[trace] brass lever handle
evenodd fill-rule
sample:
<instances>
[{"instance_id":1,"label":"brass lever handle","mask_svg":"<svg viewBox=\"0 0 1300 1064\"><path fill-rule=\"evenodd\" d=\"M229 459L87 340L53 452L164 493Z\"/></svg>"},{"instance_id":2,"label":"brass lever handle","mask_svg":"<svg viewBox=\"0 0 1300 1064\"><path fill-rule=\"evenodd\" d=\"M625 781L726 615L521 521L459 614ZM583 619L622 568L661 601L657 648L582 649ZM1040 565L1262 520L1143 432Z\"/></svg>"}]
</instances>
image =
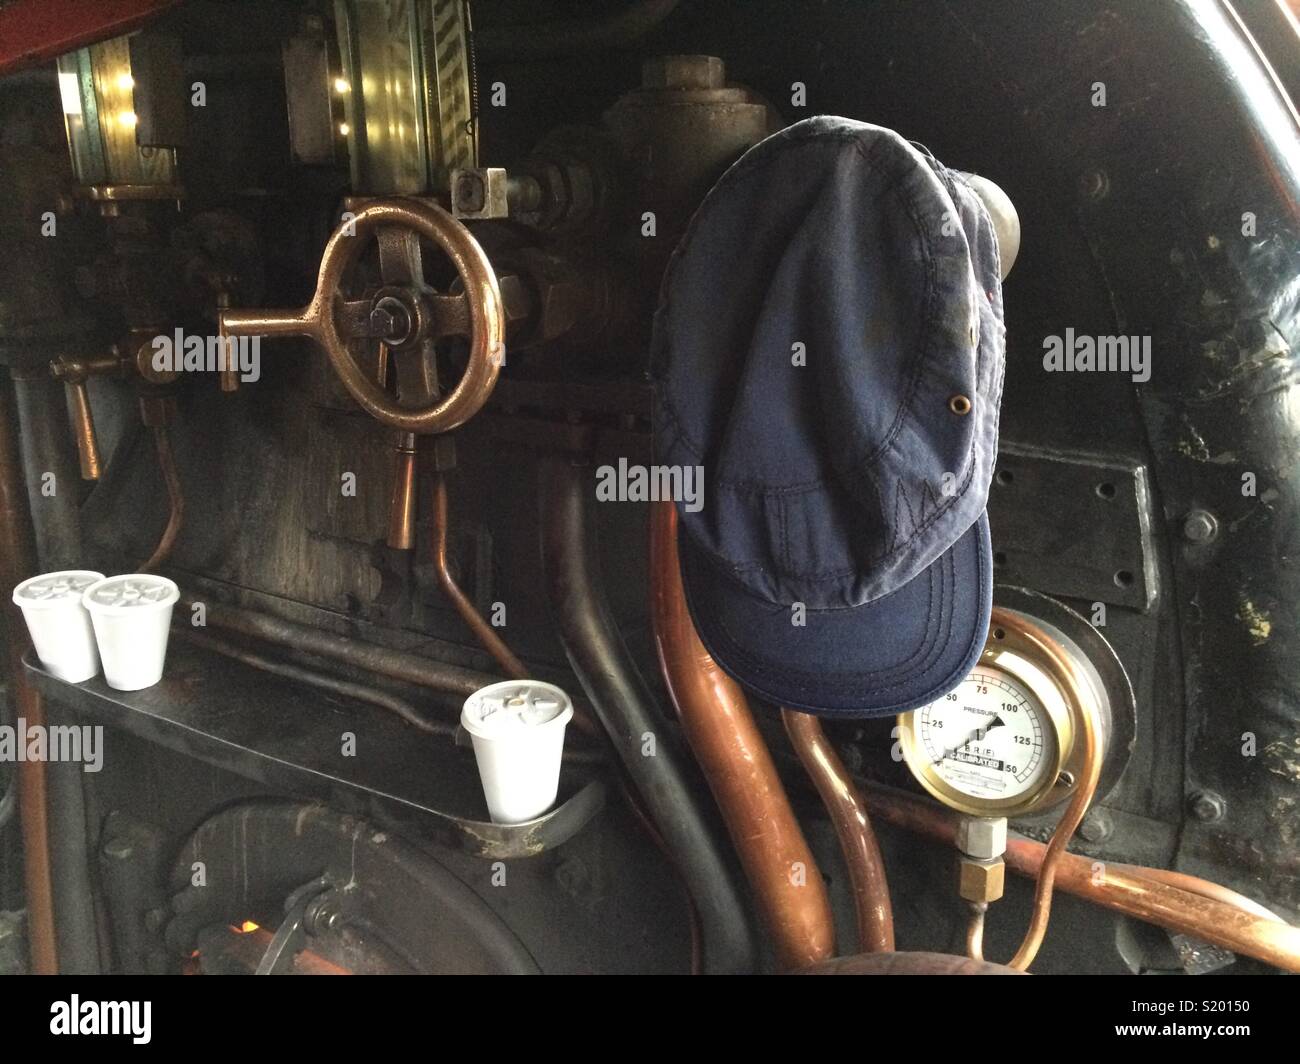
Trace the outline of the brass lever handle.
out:
<instances>
[{"instance_id":1,"label":"brass lever handle","mask_svg":"<svg viewBox=\"0 0 1300 1064\"><path fill-rule=\"evenodd\" d=\"M487 257L468 229L436 205L413 200L385 199L371 202L333 233L322 255L315 294L305 307L279 310L223 310L220 315L221 336L309 337L322 347L339 378L361 407L378 420L401 431L419 434L443 433L464 423L480 409L493 390L503 358L504 316L498 281ZM460 381L449 393L422 406L401 404L365 371L348 349L349 339L376 338L377 327L391 347L408 348L452 334L469 337L469 360ZM368 237L388 228L408 230L434 243L451 259L464 286L463 294L437 294L418 282L400 287L396 295L391 287L374 300L345 301L340 290L345 275L361 254Z\"/></svg>"},{"instance_id":2,"label":"brass lever handle","mask_svg":"<svg viewBox=\"0 0 1300 1064\"><path fill-rule=\"evenodd\" d=\"M86 360L59 358L50 363L50 369L55 378L63 381L66 388L73 431L78 450L82 479L92 481L99 480L102 464L86 382L89 376L120 372L123 362L117 355L103 358Z\"/></svg>"},{"instance_id":3,"label":"brass lever handle","mask_svg":"<svg viewBox=\"0 0 1300 1064\"><path fill-rule=\"evenodd\" d=\"M74 434L79 455L82 480L97 481L101 474L101 458L85 378L66 381Z\"/></svg>"}]
</instances>

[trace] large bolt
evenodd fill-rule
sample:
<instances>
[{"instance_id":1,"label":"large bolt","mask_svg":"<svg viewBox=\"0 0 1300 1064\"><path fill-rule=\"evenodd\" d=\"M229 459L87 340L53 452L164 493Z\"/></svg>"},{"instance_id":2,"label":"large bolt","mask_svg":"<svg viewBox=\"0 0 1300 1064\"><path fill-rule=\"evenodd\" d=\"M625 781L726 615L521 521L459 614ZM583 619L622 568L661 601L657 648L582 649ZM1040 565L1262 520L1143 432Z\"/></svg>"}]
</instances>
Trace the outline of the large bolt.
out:
<instances>
[{"instance_id":1,"label":"large bolt","mask_svg":"<svg viewBox=\"0 0 1300 1064\"><path fill-rule=\"evenodd\" d=\"M1196 509L1189 512L1184 519L1183 528L1183 536L1192 543L1201 544L1209 543L1217 537L1219 526L1217 518L1211 512L1201 509Z\"/></svg>"},{"instance_id":2,"label":"large bolt","mask_svg":"<svg viewBox=\"0 0 1300 1064\"><path fill-rule=\"evenodd\" d=\"M309 932L315 935L321 935L330 931L338 931L342 922L342 914L335 905L332 895L327 893L318 896L309 903L304 914L304 921Z\"/></svg>"},{"instance_id":3,"label":"large bolt","mask_svg":"<svg viewBox=\"0 0 1300 1064\"><path fill-rule=\"evenodd\" d=\"M1096 844L1103 842L1113 834L1114 826L1113 819L1107 811L1100 809L1089 810L1077 832L1080 838L1089 843Z\"/></svg>"},{"instance_id":4,"label":"large bolt","mask_svg":"<svg viewBox=\"0 0 1300 1064\"><path fill-rule=\"evenodd\" d=\"M1190 798L1188 803L1190 812L1195 819L1204 823L1214 822L1222 819L1226 812L1226 802L1222 796L1210 790L1202 790L1194 793Z\"/></svg>"},{"instance_id":5,"label":"large bolt","mask_svg":"<svg viewBox=\"0 0 1300 1064\"><path fill-rule=\"evenodd\" d=\"M369 328L371 335L380 338L393 345L401 344L409 338L412 326L410 313L401 301L390 296L385 296L380 298L372 308L369 321Z\"/></svg>"}]
</instances>

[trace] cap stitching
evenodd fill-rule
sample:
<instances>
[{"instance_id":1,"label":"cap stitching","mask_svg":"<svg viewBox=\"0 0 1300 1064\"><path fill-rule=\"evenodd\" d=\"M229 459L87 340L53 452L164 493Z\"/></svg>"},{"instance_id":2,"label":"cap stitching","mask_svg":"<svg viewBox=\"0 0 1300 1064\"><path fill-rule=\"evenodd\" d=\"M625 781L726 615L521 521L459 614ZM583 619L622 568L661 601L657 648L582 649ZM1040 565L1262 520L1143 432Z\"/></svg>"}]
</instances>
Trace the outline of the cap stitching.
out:
<instances>
[{"instance_id":1,"label":"cap stitching","mask_svg":"<svg viewBox=\"0 0 1300 1064\"><path fill-rule=\"evenodd\" d=\"M924 695L914 696L898 706L874 707L870 713L880 716L925 704L950 686L954 679L958 680L970 670L971 651L979 652L984 634L977 627L973 644L956 669L949 672L940 684L932 682ZM797 706L828 716L852 716L862 712L851 708L838 707L830 709L796 701L790 698L765 689L748 677L735 677L742 683L767 700L786 705ZM842 696L855 681L848 677L841 680L830 680L823 674L812 674L783 669L783 673L822 689L830 689L836 696ZM983 544L984 536L977 529L977 567L978 593L983 601L986 570L986 551ZM917 676L873 689L869 694L878 695L905 687L934 666L933 660ZM754 669L760 676L777 672L777 667L754 662ZM949 612L945 626L945 646L952 631L953 615ZM729 662L717 657L718 663L731 674L739 671ZM712 641L701 625L699 634L706 644ZM852 675L855 679L877 674L880 670ZM688 593L687 600L693 616L695 608ZM927 625L934 608L931 604L927 609ZM742 651L738 651L737 658L749 658ZM723 630L729 643L732 639L723 625ZM986 612L981 601L980 606L981 616Z\"/></svg>"},{"instance_id":2,"label":"cap stitching","mask_svg":"<svg viewBox=\"0 0 1300 1064\"><path fill-rule=\"evenodd\" d=\"M823 688L844 690L855 686L865 678L898 673L904 671L922 674L933 665L937 648L940 653L951 631L953 616L951 610L945 615L939 631L931 632L930 623L934 614L936 594L932 591L927 604L925 623L926 638L907 660L885 668L858 672L835 678L829 677L823 672L814 673L791 667L762 662L754 658L738 643L722 618L714 614L719 632L730 646L732 657L746 665L748 670L757 676L779 674L797 679L804 678ZM950 555L945 555L945 562L939 574L940 582L938 597L942 599L945 585L951 577L955 564ZM879 687L877 691L890 691L914 681L914 675ZM744 683L754 687L753 681L747 678ZM915 663L919 660L927 663L918 667Z\"/></svg>"}]
</instances>

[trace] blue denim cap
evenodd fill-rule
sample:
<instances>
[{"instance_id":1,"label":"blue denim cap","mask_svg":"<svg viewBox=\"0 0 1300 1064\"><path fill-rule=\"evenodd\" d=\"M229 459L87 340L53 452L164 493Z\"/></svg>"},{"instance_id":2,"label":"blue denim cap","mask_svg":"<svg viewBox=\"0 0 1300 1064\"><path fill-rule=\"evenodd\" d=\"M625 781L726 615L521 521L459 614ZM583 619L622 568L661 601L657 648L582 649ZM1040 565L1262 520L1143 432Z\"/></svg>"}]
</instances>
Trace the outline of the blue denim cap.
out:
<instances>
[{"instance_id":1,"label":"blue denim cap","mask_svg":"<svg viewBox=\"0 0 1300 1064\"><path fill-rule=\"evenodd\" d=\"M726 672L769 701L826 716L877 717L925 705L956 686L978 659L986 637L991 606L992 558L985 507L996 451L1006 345L996 238L988 212L961 173L947 169L892 130L837 117L816 117L793 125L752 148L725 173L698 209L665 274L652 342L656 463L703 469L703 506L678 503L682 572L689 608L704 644Z\"/></svg>"}]
</instances>

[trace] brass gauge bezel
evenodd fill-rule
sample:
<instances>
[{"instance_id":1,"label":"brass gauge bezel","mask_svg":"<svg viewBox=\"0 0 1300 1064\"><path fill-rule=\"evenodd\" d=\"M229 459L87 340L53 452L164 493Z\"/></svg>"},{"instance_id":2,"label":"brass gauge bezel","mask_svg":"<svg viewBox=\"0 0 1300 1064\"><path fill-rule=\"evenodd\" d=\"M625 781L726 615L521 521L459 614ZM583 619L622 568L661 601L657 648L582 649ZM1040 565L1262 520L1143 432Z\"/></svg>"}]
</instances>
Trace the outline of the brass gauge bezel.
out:
<instances>
[{"instance_id":1,"label":"brass gauge bezel","mask_svg":"<svg viewBox=\"0 0 1300 1064\"><path fill-rule=\"evenodd\" d=\"M926 753L916 727L917 716L926 706L898 715L900 748L906 765L924 789L943 804L959 812L975 816L1019 817L1058 805L1073 794L1084 774L1084 744L1077 741L1084 714L1097 704L1098 695L1083 669L1074 663L1061 643L1026 615L1002 608L994 608L985 647L972 673L984 669L1001 673L1033 694L1053 732L1049 767L1034 790L1008 798L981 800L959 790L942 778Z\"/></svg>"}]
</instances>

